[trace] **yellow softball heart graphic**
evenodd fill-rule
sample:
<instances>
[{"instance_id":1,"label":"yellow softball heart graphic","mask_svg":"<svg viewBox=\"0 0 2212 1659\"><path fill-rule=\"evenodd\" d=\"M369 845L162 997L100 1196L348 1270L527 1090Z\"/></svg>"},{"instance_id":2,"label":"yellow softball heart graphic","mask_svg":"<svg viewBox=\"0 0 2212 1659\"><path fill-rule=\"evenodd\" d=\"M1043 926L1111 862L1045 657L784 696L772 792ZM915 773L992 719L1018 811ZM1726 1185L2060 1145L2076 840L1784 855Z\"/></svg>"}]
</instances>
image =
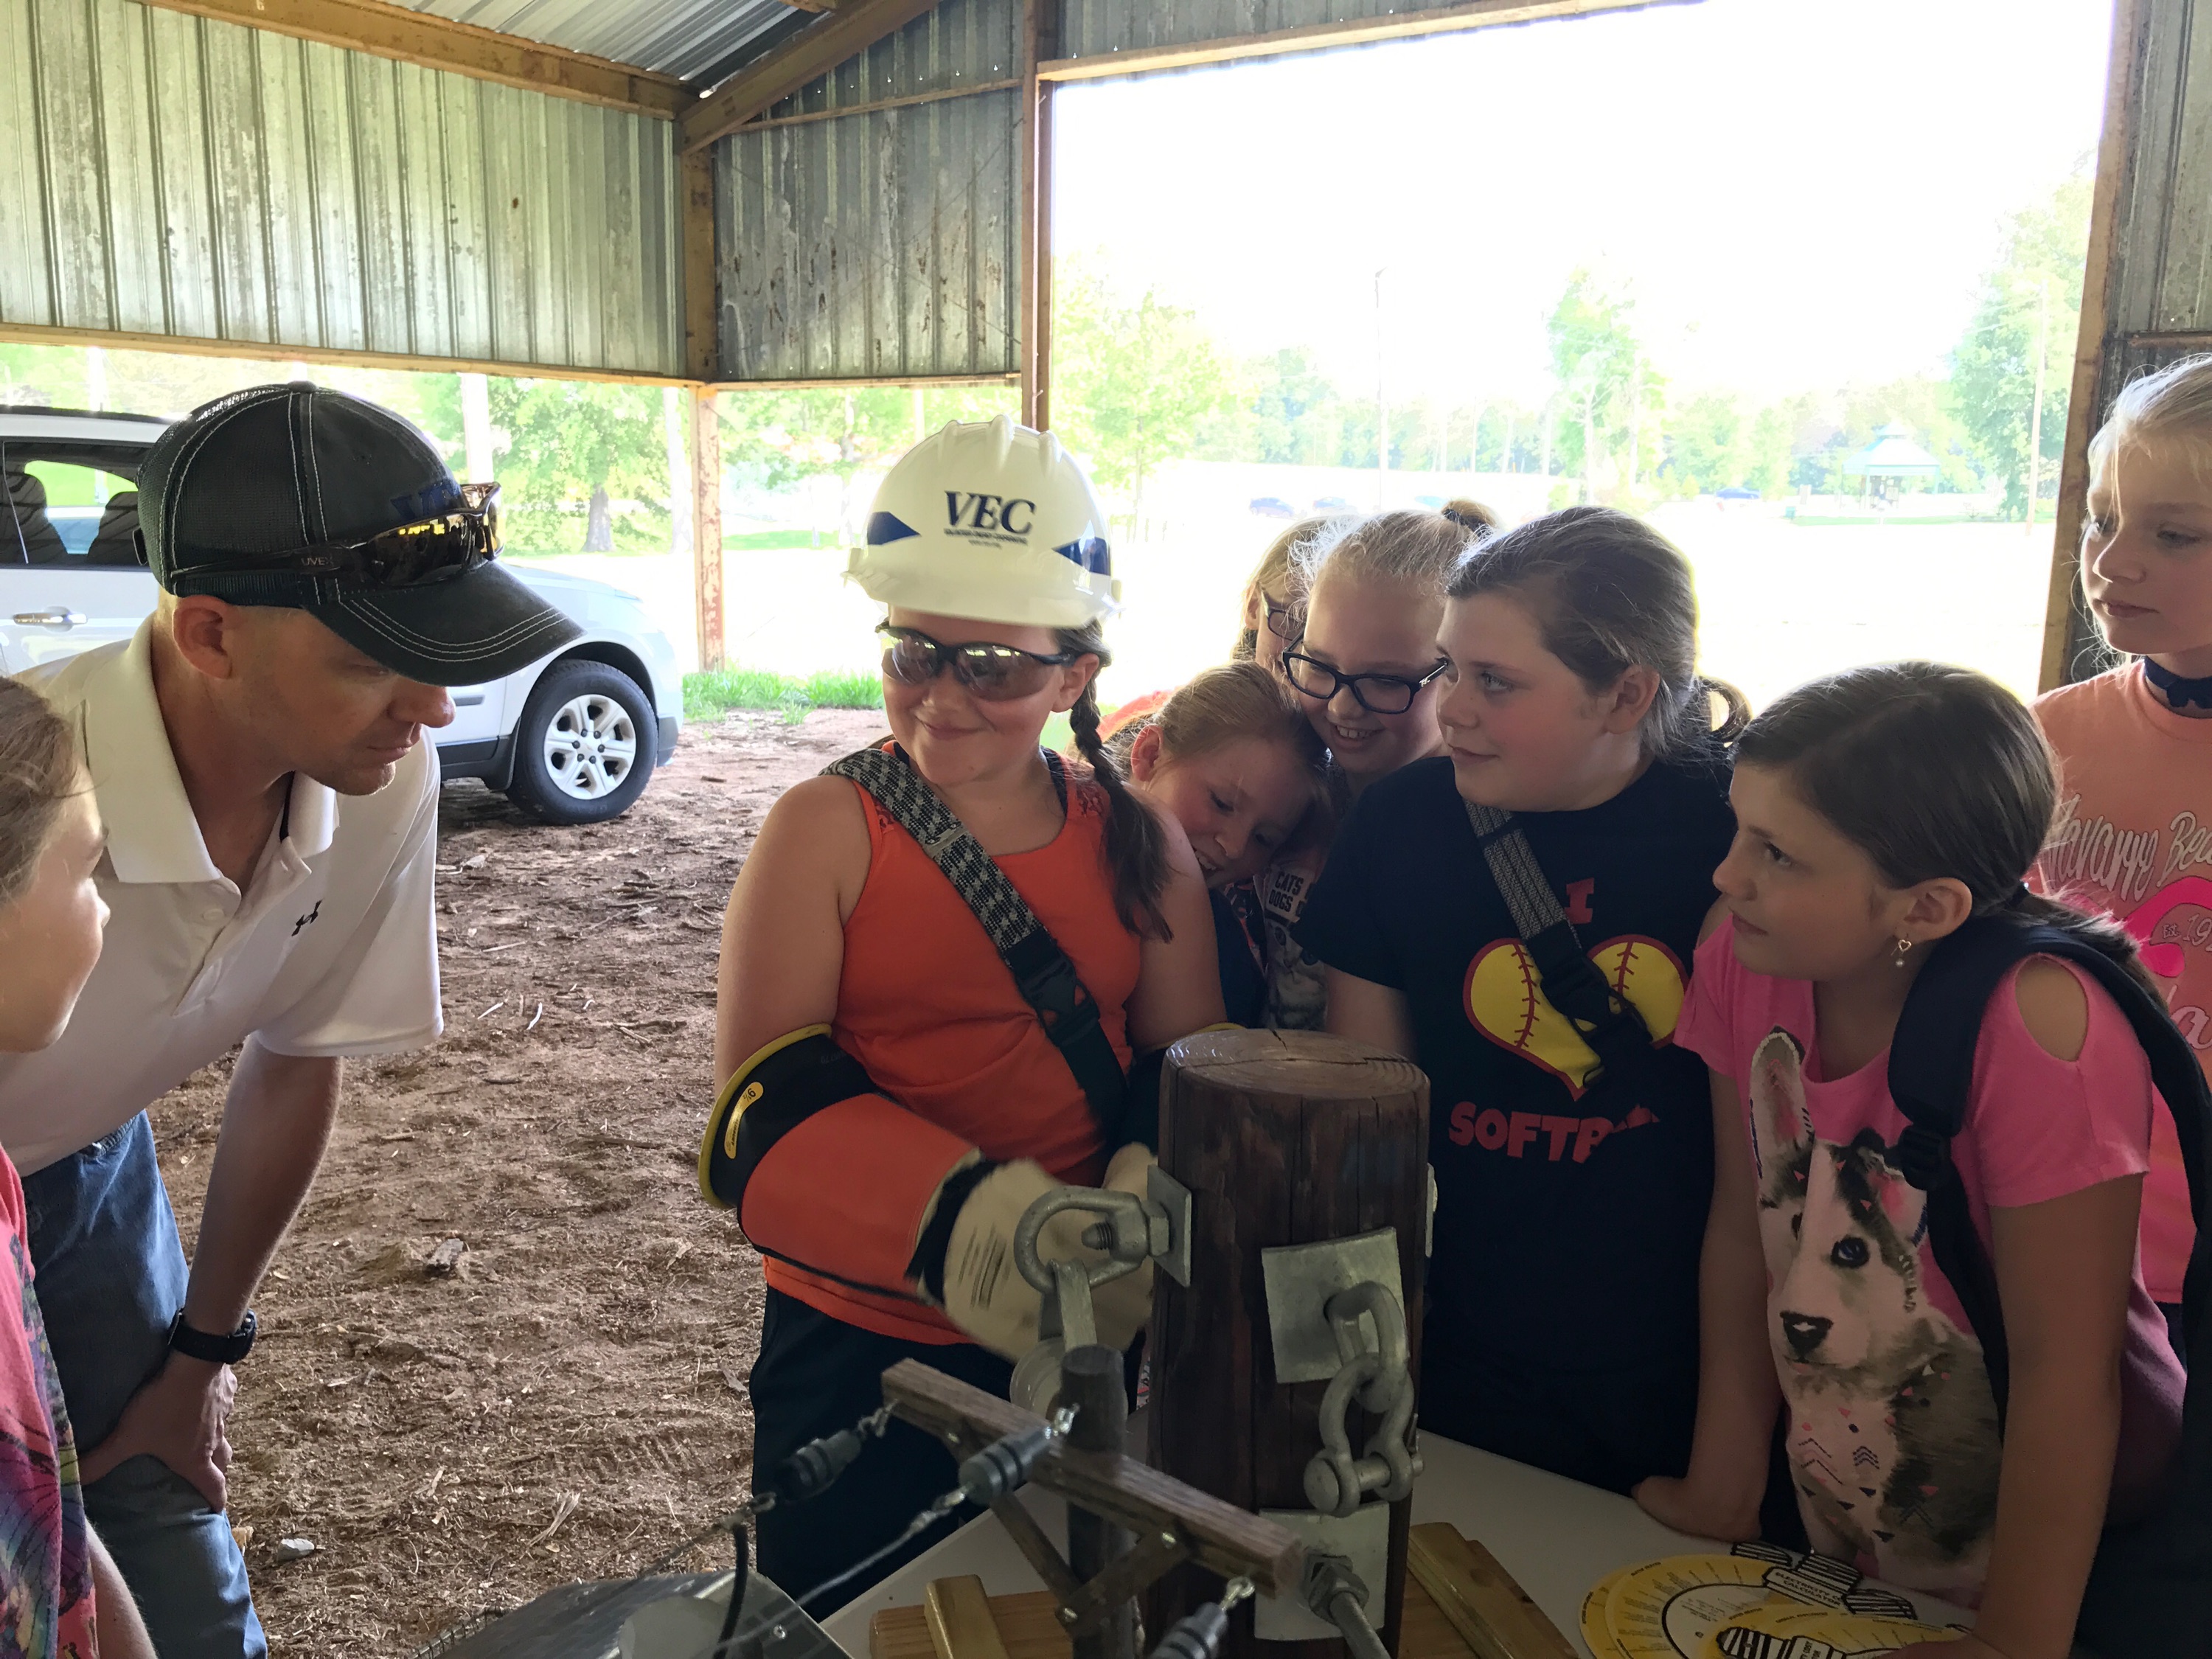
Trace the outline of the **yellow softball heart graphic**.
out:
<instances>
[{"instance_id":1,"label":"yellow softball heart graphic","mask_svg":"<svg viewBox=\"0 0 2212 1659\"><path fill-rule=\"evenodd\" d=\"M1469 1019L1487 1038L1561 1079L1578 1098L1600 1061L1577 1026L1544 996L1540 976L1522 941L1513 939L1493 941L1475 957L1467 974L1462 997ZM1662 943L1632 934L1607 940L1588 952L1612 991L1638 1010L1656 1043L1669 1039L1678 1023L1686 994L1686 976L1679 960Z\"/></svg>"}]
</instances>

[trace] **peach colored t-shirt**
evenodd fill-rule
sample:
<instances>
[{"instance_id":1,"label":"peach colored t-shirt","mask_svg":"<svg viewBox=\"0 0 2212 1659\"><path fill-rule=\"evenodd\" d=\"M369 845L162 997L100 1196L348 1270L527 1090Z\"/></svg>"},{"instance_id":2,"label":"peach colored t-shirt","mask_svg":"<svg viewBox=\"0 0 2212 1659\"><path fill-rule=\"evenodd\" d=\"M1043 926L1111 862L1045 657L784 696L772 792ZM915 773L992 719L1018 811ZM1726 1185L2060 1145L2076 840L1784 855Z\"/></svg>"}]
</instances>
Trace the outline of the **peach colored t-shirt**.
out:
<instances>
[{"instance_id":1,"label":"peach colored t-shirt","mask_svg":"<svg viewBox=\"0 0 2212 1659\"><path fill-rule=\"evenodd\" d=\"M2035 872L2035 886L2081 908L2109 914L2131 933L2201 1062L2212 1068L2212 720L2178 714L2151 691L2137 663L2060 690L2038 699L2033 710L2060 760L2058 826ZM2142 1258L2146 1281L2157 1301L2179 1304L2195 1234L2183 1164L2171 1115L2161 1110L2154 1118L2150 1169L2142 1200Z\"/></svg>"}]
</instances>

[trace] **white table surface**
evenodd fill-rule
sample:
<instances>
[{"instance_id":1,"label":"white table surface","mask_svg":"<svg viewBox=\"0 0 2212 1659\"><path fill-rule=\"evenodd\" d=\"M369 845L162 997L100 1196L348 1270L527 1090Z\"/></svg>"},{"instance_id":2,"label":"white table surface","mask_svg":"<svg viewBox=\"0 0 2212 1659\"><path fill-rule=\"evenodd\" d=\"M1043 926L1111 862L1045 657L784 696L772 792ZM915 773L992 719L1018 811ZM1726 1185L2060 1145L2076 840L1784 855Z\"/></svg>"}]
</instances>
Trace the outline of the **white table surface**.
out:
<instances>
[{"instance_id":1,"label":"white table surface","mask_svg":"<svg viewBox=\"0 0 2212 1659\"><path fill-rule=\"evenodd\" d=\"M1425 1467L1412 1498L1413 1522L1448 1522L1486 1546L1586 1659L1589 1651L1580 1637L1579 1608L1591 1584L1619 1567L1673 1555L1724 1551L1725 1547L1675 1533L1649 1516L1632 1500L1425 1432L1419 1442ZM879 1609L920 1604L930 1580L974 1574L992 1595L1035 1591L1043 1587L996 1519L986 1515L968 1525L823 1621L826 1632L853 1659L867 1659L869 1622ZM1042 1522L1048 1536L1065 1548L1064 1505L1050 1494L1031 1487L1021 1498ZM1914 1595L1924 1617L1946 1623L1968 1616L1936 1598Z\"/></svg>"}]
</instances>

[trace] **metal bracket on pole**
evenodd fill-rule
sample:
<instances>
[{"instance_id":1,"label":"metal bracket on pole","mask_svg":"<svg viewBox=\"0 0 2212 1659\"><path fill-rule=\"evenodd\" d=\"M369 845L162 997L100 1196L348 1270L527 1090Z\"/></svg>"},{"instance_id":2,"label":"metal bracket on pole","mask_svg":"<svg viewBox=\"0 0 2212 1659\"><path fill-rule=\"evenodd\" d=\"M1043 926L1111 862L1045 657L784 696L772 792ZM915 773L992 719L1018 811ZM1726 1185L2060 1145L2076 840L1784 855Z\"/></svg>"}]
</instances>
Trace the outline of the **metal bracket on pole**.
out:
<instances>
[{"instance_id":1,"label":"metal bracket on pole","mask_svg":"<svg viewBox=\"0 0 2212 1659\"><path fill-rule=\"evenodd\" d=\"M1304 1472L1306 1494L1320 1513L1349 1518L1370 1492L1387 1504L1408 1498L1421 1466L1406 1444L1413 1418L1413 1395L1395 1230L1388 1228L1348 1238L1262 1249L1261 1262L1277 1383L1328 1381L1318 1425L1323 1443ZM1346 1414L1353 1401L1381 1420L1360 1456L1352 1456Z\"/></svg>"},{"instance_id":2,"label":"metal bracket on pole","mask_svg":"<svg viewBox=\"0 0 2212 1659\"><path fill-rule=\"evenodd\" d=\"M1049 1191L1032 1204L1017 1225L1012 1246L1017 1271L1042 1297L1038 1342L1017 1364L1009 1395L1015 1402L1041 1413L1049 1411L1060 1391L1061 1362L1066 1353L1097 1340L1091 1297L1096 1287L1153 1262L1180 1284L1188 1285L1191 1271L1192 1194L1156 1165L1148 1171L1146 1196L1111 1189L1064 1187ZM1085 1248L1105 1252L1104 1261L1044 1260L1038 1249L1042 1231L1051 1218L1072 1209L1099 1216L1082 1234Z\"/></svg>"}]
</instances>

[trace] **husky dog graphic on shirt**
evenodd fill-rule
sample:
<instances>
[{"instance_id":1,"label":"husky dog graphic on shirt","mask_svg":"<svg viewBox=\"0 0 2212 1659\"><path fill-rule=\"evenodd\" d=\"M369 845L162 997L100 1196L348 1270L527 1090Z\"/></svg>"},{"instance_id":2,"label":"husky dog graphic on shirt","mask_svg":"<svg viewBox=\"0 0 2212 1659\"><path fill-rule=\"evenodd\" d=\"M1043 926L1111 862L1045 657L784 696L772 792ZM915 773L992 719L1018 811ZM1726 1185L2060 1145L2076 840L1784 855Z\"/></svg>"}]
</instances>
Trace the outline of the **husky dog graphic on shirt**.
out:
<instances>
[{"instance_id":1,"label":"husky dog graphic on shirt","mask_svg":"<svg viewBox=\"0 0 2212 1659\"><path fill-rule=\"evenodd\" d=\"M1761 1234L1771 1285L1768 1329L1790 1413L1787 1450L1813 1547L1900 1585L1939 1591L1980 1578L1994 1526L2001 1455L1994 1401L1978 1342L1929 1299L1923 1194L1906 1182L1879 1135L1868 1128L1844 1146L1817 1137L1806 1106L1800 1046L1779 1028L1762 1041L1753 1058L1749 1091Z\"/></svg>"}]
</instances>

